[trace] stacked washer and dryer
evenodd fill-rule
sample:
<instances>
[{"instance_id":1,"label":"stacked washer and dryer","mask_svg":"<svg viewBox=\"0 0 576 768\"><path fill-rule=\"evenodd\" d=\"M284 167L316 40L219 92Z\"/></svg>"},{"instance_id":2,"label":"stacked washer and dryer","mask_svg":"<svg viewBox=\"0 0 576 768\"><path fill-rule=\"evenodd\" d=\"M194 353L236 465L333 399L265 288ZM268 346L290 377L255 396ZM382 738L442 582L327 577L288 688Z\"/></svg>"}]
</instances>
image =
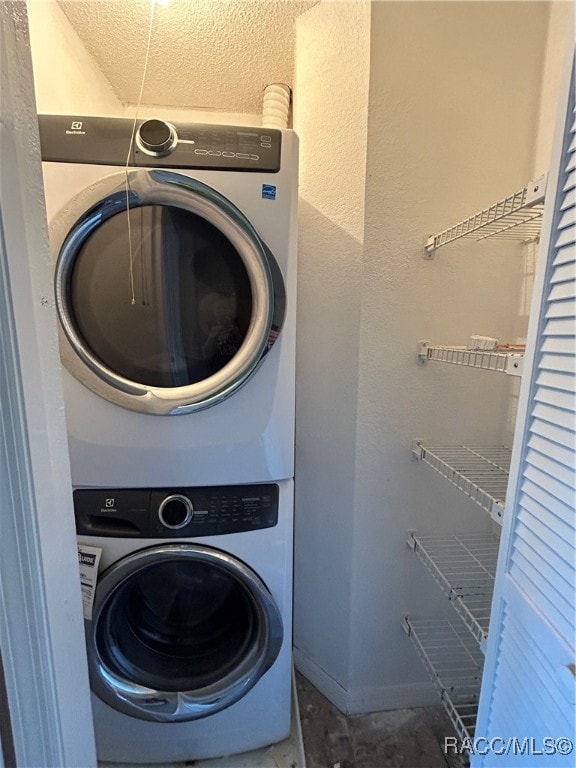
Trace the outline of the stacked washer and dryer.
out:
<instances>
[{"instance_id":1,"label":"stacked washer and dryer","mask_svg":"<svg viewBox=\"0 0 576 768\"><path fill-rule=\"evenodd\" d=\"M250 750L283 739L290 731L291 673L297 162L297 138L291 131L145 120L45 115L39 118L47 208L55 263L55 285L78 543L102 552L97 585L85 625L98 755L101 760L145 763L195 759Z\"/></svg>"}]
</instances>

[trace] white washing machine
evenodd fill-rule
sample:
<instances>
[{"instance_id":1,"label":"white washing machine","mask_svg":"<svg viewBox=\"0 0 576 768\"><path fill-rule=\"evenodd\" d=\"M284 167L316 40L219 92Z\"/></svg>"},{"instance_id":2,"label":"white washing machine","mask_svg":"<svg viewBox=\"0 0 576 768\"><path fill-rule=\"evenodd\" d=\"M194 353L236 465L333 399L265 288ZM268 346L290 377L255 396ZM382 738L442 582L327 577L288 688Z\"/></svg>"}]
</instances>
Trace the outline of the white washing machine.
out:
<instances>
[{"instance_id":1,"label":"white washing machine","mask_svg":"<svg viewBox=\"0 0 576 768\"><path fill-rule=\"evenodd\" d=\"M293 477L297 163L297 139L293 131L216 125L168 123L156 120L44 115L39 118L44 177L52 250L57 261L55 277L72 475L74 487L157 487L214 485L272 481Z\"/></svg>"},{"instance_id":2,"label":"white washing machine","mask_svg":"<svg viewBox=\"0 0 576 768\"><path fill-rule=\"evenodd\" d=\"M91 612L85 622L98 758L102 760L143 764L190 760L242 752L279 741L290 732L291 670L293 480L274 483L213 487L79 489L73 493L81 559L87 562L101 549L100 575Z\"/></svg>"}]
</instances>

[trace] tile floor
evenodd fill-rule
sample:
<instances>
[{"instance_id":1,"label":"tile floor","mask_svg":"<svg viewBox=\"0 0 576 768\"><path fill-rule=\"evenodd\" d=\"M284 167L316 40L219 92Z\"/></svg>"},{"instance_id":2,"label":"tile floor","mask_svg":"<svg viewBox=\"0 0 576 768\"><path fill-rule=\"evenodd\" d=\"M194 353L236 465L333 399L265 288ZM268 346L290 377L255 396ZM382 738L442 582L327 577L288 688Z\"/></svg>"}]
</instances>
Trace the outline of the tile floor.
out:
<instances>
[{"instance_id":1,"label":"tile floor","mask_svg":"<svg viewBox=\"0 0 576 768\"><path fill-rule=\"evenodd\" d=\"M452 725L442 706L380 712L355 716L345 716L326 700L318 690L302 676L297 674L298 697L307 768L464 768L467 762L458 755L443 755L444 736L456 736Z\"/></svg>"}]
</instances>

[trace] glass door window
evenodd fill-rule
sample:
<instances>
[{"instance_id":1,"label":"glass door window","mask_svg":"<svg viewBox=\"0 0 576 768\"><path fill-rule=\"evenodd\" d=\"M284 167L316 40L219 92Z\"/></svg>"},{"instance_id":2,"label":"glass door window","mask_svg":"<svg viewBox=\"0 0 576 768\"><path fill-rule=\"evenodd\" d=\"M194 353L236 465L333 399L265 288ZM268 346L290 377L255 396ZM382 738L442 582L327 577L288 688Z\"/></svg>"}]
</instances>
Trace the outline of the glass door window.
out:
<instances>
[{"instance_id":1,"label":"glass door window","mask_svg":"<svg viewBox=\"0 0 576 768\"><path fill-rule=\"evenodd\" d=\"M170 721L192 719L220 710L237 700L252 688L277 657L282 640L282 620L269 592L256 574L245 565L231 556L208 547L164 545L141 551L120 561L105 572L99 582L92 620L87 622L89 657L92 686L98 696L115 708L139 718Z\"/></svg>"},{"instance_id":2,"label":"glass door window","mask_svg":"<svg viewBox=\"0 0 576 768\"><path fill-rule=\"evenodd\" d=\"M68 370L86 386L113 403L132 410L164 415L186 413L216 404L242 386L255 371L278 336L284 319L285 295L282 274L270 250L240 210L218 192L188 176L168 171L140 170L130 172L128 186L125 173L107 177L73 200L51 223L53 246L58 255L55 278L56 300L61 327L61 357Z\"/></svg>"},{"instance_id":3,"label":"glass door window","mask_svg":"<svg viewBox=\"0 0 576 768\"><path fill-rule=\"evenodd\" d=\"M180 387L199 382L217 372L236 355L246 336L252 315L252 297L249 277L241 258L228 239L212 224L194 213L172 206L149 205L129 210L129 226L126 211L112 216L95 229L78 250L71 273L69 301L71 314L84 343L105 366L126 379L154 387Z\"/></svg>"}]
</instances>

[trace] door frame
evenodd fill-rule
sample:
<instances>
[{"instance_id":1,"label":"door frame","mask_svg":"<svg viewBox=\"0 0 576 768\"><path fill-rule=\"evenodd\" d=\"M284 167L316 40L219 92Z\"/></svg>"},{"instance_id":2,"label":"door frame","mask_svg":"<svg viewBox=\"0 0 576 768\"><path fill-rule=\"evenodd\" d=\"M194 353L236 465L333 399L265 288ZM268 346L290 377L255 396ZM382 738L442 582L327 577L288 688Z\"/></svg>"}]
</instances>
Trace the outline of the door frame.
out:
<instances>
[{"instance_id":1,"label":"door frame","mask_svg":"<svg viewBox=\"0 0 576 768\"><path fill-rule=\"evenodd\" d=\"M0 642L9 712L9 728L2 733L3 766L56 765L66 768L91 768L96 762L86 656L70 476L49 249L43 191L26 3L13 0L0 2L0 390Z\"/></svg>"}]
</instances>

